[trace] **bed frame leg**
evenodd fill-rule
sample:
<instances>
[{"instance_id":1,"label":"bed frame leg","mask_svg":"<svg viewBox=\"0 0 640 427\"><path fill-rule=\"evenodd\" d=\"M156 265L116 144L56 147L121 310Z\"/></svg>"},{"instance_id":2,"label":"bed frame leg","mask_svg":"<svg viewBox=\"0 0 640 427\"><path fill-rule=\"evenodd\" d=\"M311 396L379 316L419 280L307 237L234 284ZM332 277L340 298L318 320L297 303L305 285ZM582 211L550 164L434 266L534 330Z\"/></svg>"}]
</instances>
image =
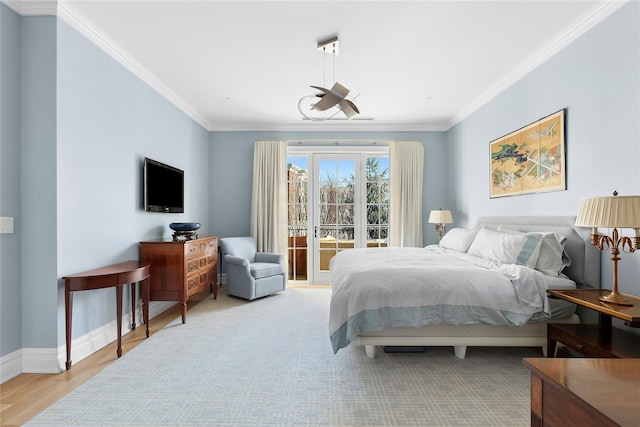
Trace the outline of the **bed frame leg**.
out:
<instances>
[{"instance_id":1,"label":"bed frame leg","mask_svg":"<svg viewBox=\"0 0 640 427\"><path fill-rule=\"evenodd\" d=\"M367 357L371 358L375 358L376 353L376 349L375 345L365 345L365 353Z\"/></svg>"},{"instance_id":2,"label":"bed frame leg","mask_svg":"<svg viewBox=\"0 0 640 427\"><path fill-rule=\"evenodd\" d=\"M543 346L545 345L541 346L543 356L546 357L548 357L548 353L547 346ZM552 356L555 357L555 355Z\"/></svg>"},{"instance_id":3,"label":"bed frame leg","mask_svg":"<svg viewBox=\"0 0 640 427\"><path fill-rule=\"evenodd\" d=\"M461 345L457 345L459 346L454 346L454 352L457 358L464 359L466 355L467 346Z\"/></svg>"}]
</instances>

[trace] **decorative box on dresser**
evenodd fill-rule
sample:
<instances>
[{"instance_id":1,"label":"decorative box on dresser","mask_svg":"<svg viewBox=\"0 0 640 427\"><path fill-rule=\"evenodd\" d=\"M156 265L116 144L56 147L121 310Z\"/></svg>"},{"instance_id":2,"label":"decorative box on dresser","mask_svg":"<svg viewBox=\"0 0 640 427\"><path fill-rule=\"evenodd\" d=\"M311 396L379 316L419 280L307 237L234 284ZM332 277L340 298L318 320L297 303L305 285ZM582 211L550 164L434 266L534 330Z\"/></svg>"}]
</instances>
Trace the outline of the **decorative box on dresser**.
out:
<instances>
[{"instance_id":1,"label":"decorative box on dresser","mask_svg":"<svg viewBox=\"0 0 640 427\"><path fill-rule=\"evenodd\" d=\"M217 299L217 265L218 249L217 236L177 241L172 240L140 241L142 262L147 262L151 263L150 301L179 301L182 305L181 309L182 323L186 322L187 301L190 296L203 291L209 286L214 294L214 299Z\"/></svg>"}]
</instances>

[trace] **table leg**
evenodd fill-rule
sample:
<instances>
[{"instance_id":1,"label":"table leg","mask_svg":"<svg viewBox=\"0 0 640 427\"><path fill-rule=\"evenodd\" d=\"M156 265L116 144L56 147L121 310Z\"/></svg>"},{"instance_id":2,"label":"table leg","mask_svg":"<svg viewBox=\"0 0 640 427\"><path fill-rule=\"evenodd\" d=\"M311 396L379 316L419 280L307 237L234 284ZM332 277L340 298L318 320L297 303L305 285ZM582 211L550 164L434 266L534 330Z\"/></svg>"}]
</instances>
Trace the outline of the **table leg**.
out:
<instances>
[{"instance_id":1,"label":"table leg","mask_svg":"<svg viewBox=\"0 0 640 427\"><path fill-rule=\"evenodd\" d=\"M547 355L545 355L549 358L555 358L556 352L556 344L557 344L556 340L549 338L547 340Z\"/></svg>"},{"instance_id":2,"label":"table leg","mask_svg":"<svg viewBox=\"0 0 640 427\"><path fill-rule=\"evenodd\" d=\"M121 343L122 317L122 300L123 288L122 290L123 285L116 285L116 291L117 319L117 357L121 357L122 353Z\"/></svg>"},{"instance_id":3,"label":"table leg","mask_svg":"<svg viewBox=\"0 0 640 427\"><path fill-rule=\"evenodd\" d=\"M186 319L187 303L188 302L184 301L181 306L181 311L182 323L184 324L186 323Z\"/></svg>"},{"instance_id":4,"label":"table leg","mask_svg":"<svg viewBox=\"0 0 640 427\"><path fill-rule=\"evenodd\" d=\"M603 326L610 327L612 326L612 316L609 315L604 313L599 313L599 324Z\"/></svg>"},{"instance_id":5,"label":"table leg","mask_svg":"<svg viewBox=\"0 0 640 427\"><path fill-rule=\"evenodd\" d=\"M135 314L136 314L135 310L136 300L136 284L135 282L130 284L131 298L131 309L132 307L131 314L132 320L131 329L134 330L136 329L136 319Z\"/></svg>"},{"instance_id":6,"label":"table leg","mask_svg":"<svg viewBox=\"0 0 640 427\"><path fill-rule=\"evenodd\" d=\"M66 332L66 362L65 366L68 371L71 367L72 362L71 359L71 345L72 323L72 310L73 298L72 294L67 285L65 287L65 310Z\"/></svg>"},{"instance_id":7,"label":"table leg","mask_svg":"<svg viewBox=\"0 0 640 427\"><path fill-rule=\"evenodd\" d=\"M148 277L141 282L141 292L143 315L143 319L146 326L146 337L149 338L149 311L150 289L150 279Z\"/></svg>"}]
</instances>

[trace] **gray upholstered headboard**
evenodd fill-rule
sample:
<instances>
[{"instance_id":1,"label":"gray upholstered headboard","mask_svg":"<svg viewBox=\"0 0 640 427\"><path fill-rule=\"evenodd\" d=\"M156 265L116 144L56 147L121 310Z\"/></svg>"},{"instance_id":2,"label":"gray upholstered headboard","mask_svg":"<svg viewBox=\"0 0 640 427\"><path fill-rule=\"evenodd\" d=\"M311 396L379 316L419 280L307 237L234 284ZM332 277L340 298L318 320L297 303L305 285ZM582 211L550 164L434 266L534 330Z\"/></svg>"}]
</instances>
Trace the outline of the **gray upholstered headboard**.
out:
<instances>
[{"instance_id":1,"label":"gray upholstered headboard","mask_svg":"<svg viewBox=\"0 0 640 427\"><path fill-rule=\"evenodd\" d=\"M576 282L579 287L600 288L600 276L601 254L599 250L590 244L589 228L575 227L575 216L488 216L478 218L475 228L480 228L484 225L494 228L500 225L512 229L523 231L543 231L554 232L568 238L565 246L565 250L571 259L571 265L564 269L563 273Z\"/></svg>"}]
</instances>

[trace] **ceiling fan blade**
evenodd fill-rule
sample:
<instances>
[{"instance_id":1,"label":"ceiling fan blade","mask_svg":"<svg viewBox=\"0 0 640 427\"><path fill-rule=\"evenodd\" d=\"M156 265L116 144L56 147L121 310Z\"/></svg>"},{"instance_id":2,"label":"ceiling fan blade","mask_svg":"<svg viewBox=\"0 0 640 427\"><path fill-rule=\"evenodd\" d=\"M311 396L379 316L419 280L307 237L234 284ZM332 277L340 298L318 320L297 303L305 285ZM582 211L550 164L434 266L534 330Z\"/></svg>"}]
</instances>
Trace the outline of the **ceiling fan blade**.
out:
<instances>
[{"instance_id":1,"label":"ceiling fan blade","mask_svg":"<svg viewBox=\"0 0 640 427\"><path fill-rule=\"evenodd\" d=\"M324 94L320 96L322 99L312 107L319 111L324 111L329 109L335 106L340 102L344 100L350 91L345 87L336 81L333 86L330 90L317 86L311 86L311 87L320 91Z\"/></svg>"},{"instance_id":2,"label":"ceiling fan blade","mask_svg":"<svg viewBox=\"0 0 640 427\"><path fill-rule=\"evenodd\" d=\"M333 92L344 98L349 94L350 90L345 87L336 81L331 89L331 92Z\"/></svg>"},{"instance_id":3,"label":"ceiling fan blade","mask_svg":"<svg viewBox=\"0 0 640 427\"><path fill-rule=\"evenodd\" d=\"M324 93L321 97L321 100L311 106L316 110L321 111L328 110L336 105L340 102L341 98L331 91L327 89L321 87L315 86L310 86Z\"/></svg>"},{"instance_id":4,"label":"ceiling fan blade","mask_svg":"<svg viewBox=\"0 0 640 427\"><path fill-rule=\"evenodd\" d=\"M342 110L349 120L350 119L351 119L359 114L359 111L355 104L352 101L345 99L338 103L338 107Z\"/></svg>"}]
</instances>

